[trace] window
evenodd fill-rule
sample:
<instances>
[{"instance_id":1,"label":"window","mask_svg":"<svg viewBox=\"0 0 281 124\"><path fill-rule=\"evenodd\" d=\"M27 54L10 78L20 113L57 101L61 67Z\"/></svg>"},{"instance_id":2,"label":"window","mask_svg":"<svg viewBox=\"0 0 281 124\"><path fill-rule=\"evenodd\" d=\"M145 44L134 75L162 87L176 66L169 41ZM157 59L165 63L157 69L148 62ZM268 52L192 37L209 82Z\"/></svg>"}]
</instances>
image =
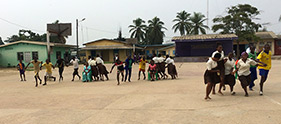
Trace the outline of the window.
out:
<instances>
[{"instance_id":1,"label":"window","mask_svg":"<svg viewBox=\"0 0 281 124\"><path fill-rule=\"evenodd\" d=\"M61 56L61 51L57 51L56 54L56 59L58 59L58 56Z\"/></svg>"},{"instance_id":2,"label":"window","mask_svg":"<svg viewBox=\"0 0 281 124\"><path fill-rule=\"evenodd\" d=\"M175 55L175 50L173 50L173 55Z\"/></svg>"},{"instance_id":3,"label":"window","mask_svg":"<svg viewBox=\"0 0 281 124\"><path fill-rule=\"evenodd\" d=\"M36 57L38 60L39 55L38 57L38 53L39 52L36 51L32 52L32 59L34 60Z\"/></svg>"},{"instance_id":4,"label":"window","mask_svg":"<svg viewBox=\"0 0 281 124\"><path fill-rule=\"evenodd\" d=\"M23 60L24 58L23 52L18 52L17 55L17 60Z\"/></svg>"}]
</instances>

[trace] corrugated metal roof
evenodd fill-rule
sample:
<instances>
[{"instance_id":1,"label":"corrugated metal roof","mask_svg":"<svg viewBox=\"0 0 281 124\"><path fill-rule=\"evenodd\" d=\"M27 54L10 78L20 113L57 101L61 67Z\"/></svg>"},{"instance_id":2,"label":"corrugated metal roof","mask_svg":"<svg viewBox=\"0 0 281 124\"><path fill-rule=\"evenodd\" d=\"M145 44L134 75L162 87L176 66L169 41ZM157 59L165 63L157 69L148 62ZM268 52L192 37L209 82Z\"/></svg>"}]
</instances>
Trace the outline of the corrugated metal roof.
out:
<instances>
[{"instance_id":1,"label":"corrugated metal roof","mask_svg":"<svg viewBox=\"0 0 281 124\"><path fill-rule=\"evenodd\" d=\"M32 41L17 41L15 42L9 43L4 45L0 45L0 49L2 47L4 47L15 44L22 43L34 44L39 45L47 45L47 43L46 42ZM54 46L67 47L74 47L77 45L72 45L57 43L50 43L50 46Z\"/></svg>"},{"instance_id":2,"label":"corrugated metal roof","mask_svg":"<svg viewBox=\"0 0 281 124\"><path fill-rule=\"evenodd\" d=\"M256 32L256 36L261 38L262 39L274 39L278 38L276 34L274 32L270 31L266 32Z\"/></svg>"},{"instance_id":3,"label":"corrugated metal roof","mask_svg":"<svg viewBox=\"0 0 281 124\"><path fill-rule=\"evenodd\" d=\"M237 36L234 34L204 34L202 35L193 35L177 36L172 38L172 41L189 41L202 40L217 39L237 39Z\"/></svg>"},{"instance_id":4,"label":"corrugated metal roof","mask_svg":"<svg viewBox=\"0 0 281 124\"><path fill-rule=\"evenodd\" d=\"M281 35L277 35L278 39L281 39Z\"/></svg>"},{"instance_id":5,"label":"corrugated metal roof","mask_svg":"<svg viewBox=\"0 0 281 124\"><path fill-rule=\"evenodd\" d=\"M90 46L82 48L82 50L106 50L111 49L109 50L116 49L133 49L133 46L123 45L111 45L109 46ZM140 47L134 47L137 49L143 49Z\"/></svg>"}]
</instances>

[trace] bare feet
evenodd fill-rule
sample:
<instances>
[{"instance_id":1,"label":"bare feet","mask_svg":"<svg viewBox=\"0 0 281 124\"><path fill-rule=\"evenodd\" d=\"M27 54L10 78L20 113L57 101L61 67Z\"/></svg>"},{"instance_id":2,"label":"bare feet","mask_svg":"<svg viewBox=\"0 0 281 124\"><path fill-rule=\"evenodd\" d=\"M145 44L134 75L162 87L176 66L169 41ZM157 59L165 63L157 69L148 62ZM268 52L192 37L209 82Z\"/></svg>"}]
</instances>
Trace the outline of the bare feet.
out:
<instances>
[{"instance_id":1,"label":"bare feet","mask_svg":"<svg viewBox=\"0 0 281 124\"><path fill-rule=\"evenodd\" d=\"M219 94L224 95L221 91L218 91Z\"/></svg>"},{"instance_id":2,"label":"bare feet","mask_svg":"<svg viewBox=\"0 0 281 124\"><path fill-rule=\"evenodd\" d=\"M211 100L212 99L208 96L207 96L203 99L207 100Z\"/></svg>"}]
</instances>

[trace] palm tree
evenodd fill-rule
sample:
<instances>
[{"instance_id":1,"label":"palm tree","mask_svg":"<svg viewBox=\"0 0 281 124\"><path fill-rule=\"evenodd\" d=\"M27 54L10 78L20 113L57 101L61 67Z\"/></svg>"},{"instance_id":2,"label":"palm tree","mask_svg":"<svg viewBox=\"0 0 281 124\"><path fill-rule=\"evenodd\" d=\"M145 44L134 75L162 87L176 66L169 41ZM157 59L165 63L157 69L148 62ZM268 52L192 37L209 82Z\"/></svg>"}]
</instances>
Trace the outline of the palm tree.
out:
<instances>
[{"instance_id":1,"label":"palm tree","mask_svg":"<svg viewBox=\"0 0 281 124\"><path fill-rule=\"evenodd\" d=\"M201 32L202 34L206 34L206 29L209 29L208 26L203 24L203 22L207 20L207 18L205 18L205 16L201 13L197 13L195 11L193 15L190 19L192 24L191 31L192 34L199 34Z\"/></svg>"},{"instance_id":2,"label":"palm tree","mask_svg":"<svg viewBox=\"0 0 281 124\"><path fill-rule=\"evenodd\" d=\"M167 30L164 26L164 22L161 21L158 17L154 17L153 19L148 21L148 25L149 23L147 30L146 30L148 42L151 44L162 44L163 40L163 38L165 35L164 31L161 30L164 30L162 29Z\"/></svg>"},{"instance_id":3,"label":"palm tree","mask_svg":"<svg viewBox=\"0 0 281 124\"><path fill-rule=\"evenodd\" d=\"M177 18L173 20L173 22L177 22L172 28L174 29L174 33L175 32L179 31L180 33L180 35L185 35L185 33L188 34L190 34L191 23L190 22L190 13L185 12L187 11L181 11L183 12L178 12L176 17Z\"/></svg>"},{"instance_id":4,"label":"palm tree","mask_svg":"<svg viewBox=\"0 0 281 124\"><path fill-rule=\"evenodd\" d=\"M134 25L133 23L133 25L129 25L129 28L132 28L128 31L131 33L131 38L138 38L136 39L140 42L143 42L145 39L145 33L146 25L144 23L146 22L140 18L135 19L137 20L133 20Z\"/></svg>"}]
</instances>

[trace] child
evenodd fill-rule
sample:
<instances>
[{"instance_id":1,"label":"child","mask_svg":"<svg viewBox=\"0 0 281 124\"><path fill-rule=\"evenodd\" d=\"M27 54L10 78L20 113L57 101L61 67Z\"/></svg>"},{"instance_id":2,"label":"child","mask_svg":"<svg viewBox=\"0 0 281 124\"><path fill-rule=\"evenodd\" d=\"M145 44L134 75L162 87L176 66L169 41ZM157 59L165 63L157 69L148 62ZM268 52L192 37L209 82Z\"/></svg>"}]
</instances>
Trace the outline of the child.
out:
<instances>
[{"instance_id":1,"label":"child","mask_svg":"<svg viewBox=\"0 0 281 124\"><path fill-rule=\"evenodd\" d=\"M143 73L144 79L143 77L144 81L146 79L145 72L145 71L147 60L146 61L144 55L139 61L139 69L138 80L140 80L140 76L142 71Z\"/></svg>"},{"instance_id":2,"label":"child","mask_svg":"<svg viewBox=\"0 0 281 124\"><path fill-rule=\"evenodd\" d=\"M121 72L122 80L123 82L124 78L124 69L123 62L118 59L120 58L118 58L115 63L112 67L110 73L112 73L112 71L116 65L117 67L117 83L118 81L117 85L120 85L119 76Z\"/></svg>"},{"instance_id":3,"label":"child","mask_svg":"<svg viewBox=\"0 0 281 124\"><path fill-rule=\"evenodd\" d=\"M220 84L218 94L219 92L222 96L223 94L221 91L222 86L225 91L224 80L225 76L225 72L223 71L225 71L225 67L224 66L225 60L223 59L224 57L223 47L221 43L219 43L218 42L217 47L215 52L213 52L212 57L213 58L216 53L217 53L221 54L221 57L217 63L218 63L218 69L220 70L219 74L221 82L220 80ZM215 88L216 84L214 85L213 86L213 94L215 94Z\"/></svg>"},{"instance_id":4,"label":"child","mask_svg":"<svg viewBox=\"0 0 281 124\"><path fill-rule=\"evenodd\" d=\"M260 95L263 95L263 85L267 79L269 71L271 68L271 57L272 53L271 53L269 44L265 44L264 49L259 55L258 54L257 61L258 61L264 64L264 67L259 66L258 68L260 73L258 74L261 76L260 85Z\"/></svg>"},{"instance_id":5,"label":"child","mask_svg":"<svg viewBox=\"0 0 281 124\"><path fill-rule=\"evenodd\" d=\"M79 66L79 60L77 58L73 57L72 56L72 61L71 59L70 64L73 64L74 70L73 74L73 78L72 80L73 82L76 75L79 77L79 81L81 78L78 72Z\"/></svg>"},{"instance_id":6,"label":"child","mask_svg":"<svg viewBox=\"0 0 281 124\"><path fill-rule=\"evenodd\" d=\"M251 89L255 86L254 82L257 78L257 69L256 71L257 67L255 65L251 65L250 67L251 77L251 82L249 86L249 90L253 91L253 89ZM251 45L250 46L250 52L248 54L249 56L247 57L253 60L256 61L257 55L255 51L255 46Z\"/></svg>"},{"instance_id":7,"label":"child","mask_svg":"<svg viewBox=\"0 0 281 124\"><path fill-rule=\"evenodd\" d=\"M174 60L169 57L171 56L167 55L166 54L166 58L165 62L167 65L168 70L168 74L172 77L172 81L174 78L175 80L177 75L176 66L174 64Z\"/></svg>"},{"instance_id":8,"label":"child","mask_svg":"<svg viewBox=\"0 0 281 124\"><path fill-rule=\"evenodd\" d=\"M228 84L230 87L231 95L235 95L235 91L234 93L233 88L235 84L235 79L234 75L231 74L233 71L235 63L235 60L232 58L234 57L233 52L230 52L228 55L227 59L224 65L225 67L225 84Z\"/></svg>"},{"instance_id":9,"label":"child","mask_svg":"<svg viewBox=\"0 0 281 124\"><path fill-rule=\"evenodd\" d=\"M128 81L131 82L132 67L132 65L134 62L135 61L131 58L130 54L127 59L125 61L125 67L126 71L125 78L125 83L127 79L128 76Z\"/></svg>"},{"instance_id":10,"label":"child","mask_svg":"<svg viewBox=\"0 0 281 124\"><path fill-rule=\"evenodd\" d=\"M241 83L241 85L245 92L245 96L248 97L247 87L251 82L251 78L250 65L254 65L258 66L258 62L257 64L254 60L248 58L248 54L245 52L244 51L241 55L241 59L238 62L236 67L237 67L233 73L232 71L232 75L234 75L234 73L238 72L238 77L240 78L238 78Z\"/></svg>"},{"instance_id":11,"label":"child","mask_svg":"<svg viewBox=\"0 0 281 124\"><path fill-rule=\"evenodd\" d=\"M109 80L108 76L108 72L105 66L104 67L104 63L103 59L99 56L99 53L96 58L97 67L100 75L100 79L103 81L104 81L104 77L103 77L104 75L107 79L108 80Z\"/></svg>"},{"instance_id":12,"label":"child","mask_svg":"<svg viewBox=\"0 0 281 124\"><path fill-rule=\"evenodd\" d=\"M217 68L218 64L219 63L217 63L221 57L221 54L220 53L216 53L214 56L214 57L209 58L209 59L206 64L207 65L207 69L204 74L204 81L206 85L207 83L206 89L206 93L205 100L212 99L209 96L209 95L211 91L213 86L220 81L219 77L217 73L218 73L221 71Z\"/></svg>"},{"instance_id":13,"label":"child","mask_svg":"<svg viewBox=\"0 0 281 124\"><path fill-rule=\"evenodd\" d=\"M53 78L54 80L55 81L56 81L56 77L52 76L52 67L54 70L55 66L53 66L53 65L49 60L48 58L44 64L42 64L41 68L40 66L40 71L43 66L44 66L46 68L46 72L44 78L45 84L44 82L43 86L46 85L47 85L47 78Z\"/></svg>"},{"instance_id":14,"label":"child","mask_svg":"<svg viewBox=\"0 0 281 124\"><path fill-rule=\"evenodd\" d=\"M87 63L91 66L92 71L91 69L92 73L92 77L93 76L95 81L98 81L99 80L98 71L98 67L97 69L95 58L91 58L93 59L89 62L91 63Z\"/></svg>"},{"instance_id":15,"label":"child","mask_svg":"<svg viewBox=\"0 0 281 124\"><path fill-rule=\"evenodd\" d=\"M160 77L164 79L168 78L168 76L165 72L165 58L161 56L163 55L159 54L158 55L158 63L159 61L158 68L159 72L162 77Z\"/></svg>"},{"instance_id":16,"label":"child","mask_svg":"<svg viewBox=\"0 0 281 124\"><path fill-rule=\"evenodd\" d=\"M56 65L59 69L59 73L60 77L59 76L59 81L63 80L63 76L62 76L64 69L65 64L65 60L60 57L62 56L58 56L58 59L55 65L56 68Z\"/></svg>"},{"instance_id":17,"label":"child","mask_svg":"<svg viewBox=\"0 0 281 124\"><path fill-rule=\"evenodd\" d=\"M150 64L149 65L148 72L149 72L151 77L151 81L155 81L156 79L155 80L155 76L157 69L157 67L155 63L154 64L154 60L151 60Z\"/></svg>"},{"instance_id":18,"label":"child","mask_svg":"<svg viewBox=\"0 0 281 124\"><path fill-rule=\"evenodd\" d=\"M38 86L38 82L37 79L41 80L40 81L40 85L42 82L42 81L39 76L40 66L38 65L42 64L42 62L37 60L36 56L34 59L35 60L30 61L25 68L26 71L27 67L31 64L29 63L32 63L34 67L34 71L35 75L34 77L36 82L35 88L36 87Z\"/></svg>"},{"instance_id":19,"label":"child","mask_svg":"<svg viewBox=\"0 0 281 124\"><path fill-rule=\"evenodd\" d=\"M92 80L91 66L87 63L89 62L85 62L84 65L84 70L82 74L82 81L85 82L91 82Z\"/></svg>"},{"instance_id":20,"label":"child","mask_svg":"<svg viewBox=\"0 0 281 124\"><path fill-rule=\"evenodd\" d=\"M21 81L22 81L26 81L25 74L25 64L21 62L23 61L21 60L18 61L20 62L17 66L18 71L19 69L20 75ZM24 80L23 80L22 75L24 78Z\"/></svg>"}]
</instances>

